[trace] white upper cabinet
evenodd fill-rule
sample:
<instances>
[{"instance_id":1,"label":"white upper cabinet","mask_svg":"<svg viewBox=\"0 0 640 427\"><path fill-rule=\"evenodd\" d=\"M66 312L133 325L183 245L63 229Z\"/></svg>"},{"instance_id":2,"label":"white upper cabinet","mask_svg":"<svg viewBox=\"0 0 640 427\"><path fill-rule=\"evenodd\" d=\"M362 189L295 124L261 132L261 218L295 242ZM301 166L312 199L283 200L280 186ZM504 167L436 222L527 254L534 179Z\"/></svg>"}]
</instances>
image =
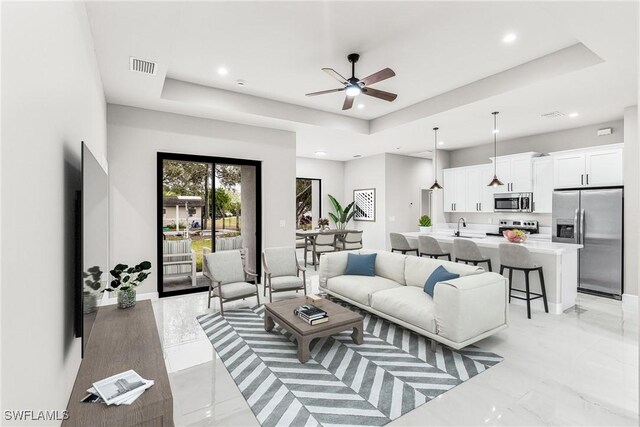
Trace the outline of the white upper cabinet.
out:
<instances>
[{"instance_id":1,"label":"white upper cabinet","mask_svg":"<svg viewBox=\"0 0 640 427\"><path fill-rule=\"evenodd\" d=\"M466 187L467 181L467 168L456 168L452 169L445 169L443 172L443 190L444 212L465 212L466 210L467 191Z\"/></svg>"},{"instance_id":2,"label":"white upper cabinet","mask_svg":"<svg viewBox=\"0 0 640 427\"><path fill-rule=\"evenodd\" d=\"M487 185L491 180L493 175L493 168L491 164L475 166L446 169L443 172L444 181L443 188L444 212L493 212L493 196L494 188Z\"/></svg>"},{"instance_id":3,"label":"white upper cabinet","mask_svg":"<svg viewBox=\"0 0 640 427\"><path fill-rule=\"evenodd\" d=\"M533 190L533 204L532 208L534 213L550 213L552 212L553 180L553 159L549 156L537 157L532 160Z\"/></svg>"},{"instance_id":4,"label":"white upper cabinet","mask_svg":"<svg viewBox=\"0 0 640 427\"><path fill-rule=\"evenodd\" d=\"M615 186L623 184L623 157L622 144L613 144L611 145L569 151L552 153L553 161L554 188L558 189L565 188Z\"/></svg>"},{"instance_id":5,"label":"white upper cabinet","mask_svg":"<svg viewBox=\"0 0 640 427\"><path fill-rule=\"evenodd\" d=\"M602 149L588 151L585 156L585 171L586 175L585 182L586 186L608 186L621 185L623 182L623 152L622 148L607 149Z\"/></svg>"},{"instance_id":6,"label":"white upper cabinet","mask_svg":"<svg viewBox=\"0 0 640 427\"><path fill-rule=\"evenodd\" d=\"M532 192L533 183L532 176L532 159L540 153L531 152L506 156L498 156L496 165L498 178L505 185L496 189L495 193L524 192Z\"/></svg>"}]
</instances>

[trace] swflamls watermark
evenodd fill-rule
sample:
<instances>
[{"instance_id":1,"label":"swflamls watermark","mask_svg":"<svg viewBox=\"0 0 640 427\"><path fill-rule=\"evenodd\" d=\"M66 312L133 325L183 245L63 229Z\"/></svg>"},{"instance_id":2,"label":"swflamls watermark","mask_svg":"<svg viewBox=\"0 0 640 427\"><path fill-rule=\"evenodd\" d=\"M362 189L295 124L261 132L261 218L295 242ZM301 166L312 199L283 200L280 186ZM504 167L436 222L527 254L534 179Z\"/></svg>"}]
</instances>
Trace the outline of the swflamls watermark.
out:
<instances>
[{"instance_id":1,"label":"swflamls watermark","mask_svg":"<svg viewBox=\"0 0 640 427\"><path fill-rule=\"evenodd\" d=\"M69 414L67 410L4 410L4 421L60 421L69 419Z\"/></svg>"}]
</instances>

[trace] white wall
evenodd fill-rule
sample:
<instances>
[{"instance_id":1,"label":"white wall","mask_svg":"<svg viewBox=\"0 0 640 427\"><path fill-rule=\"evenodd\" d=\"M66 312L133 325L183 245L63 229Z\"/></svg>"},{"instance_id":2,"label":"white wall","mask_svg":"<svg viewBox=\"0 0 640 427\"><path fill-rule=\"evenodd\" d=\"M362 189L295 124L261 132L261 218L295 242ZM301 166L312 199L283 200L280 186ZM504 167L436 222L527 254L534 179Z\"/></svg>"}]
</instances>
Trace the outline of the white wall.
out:
<instances>
[{"instance_id":1,"label":"white wall","mask_svg":"<svg viewBox=\"0 0 640 427\"><path fill-rule=\"evenodd\" d=\"M344 206L352 200L352 195L350 194L345 197L344 178L345 162L298 157L296 160L296 176L300 178L316 178L321 180L321 193L322 218L329 218L328 213L334 212L330 201L327 195L332 195Z\"/></svg>"},{"instance_id":2,"label":"white wall","mask_svg":"<svg viewBox=\"0 0 640 427\"><path fill-rule=\"evenodd\" d=\"M74 192L79 189L81 141L85 141L98 159L106 159L105 102L84 4L80 2L2 2L2 143L1 147L2 249L2 367L2 410L62 410L66 408L80 363L81 343L74 336ZM7 425L16 425L16 421L6 421Z\"/></svg>"},{"instance_id":3,"label":"white wall","mask_svg":"<svg viewBox=\"0 0 640 427\"><path fill-rule=\"evenodd\" d=\"M110 190L111 262L132 264L147 259L155 266L157 257L156 166L157 152L169 152L257 160L262 161L262 247L293 245L295 240L295 180L296 174L295 133L147 110L110 104L107 111L108 133L108 155L110 171ZM151 277L139 288L138 293L157 292L157 276L154 266ZM283 219L285 227L279 226Z\"/></svg>"},{"instance_id":4,"label":"white wall","mask_svg":"<svg viewBox=\"0 0 640 427\"><path fill-rule=\"evenodd\" d=\"M433 182L432 160L386 153L385 163L386 211L385 215L386 227L385 232L386 248L390 250L389 232L398 232L417 231L420 212L420 195L421 189L429 188Z\"/></svg>"},{"instance_id":5,"label":"white wall","mask_svg":"<svg viewBox=\"0 0 640 427\"><path fill-rule=\"evenodd\" d=\"M624 275L624 294L638 295L638 281L640 280L639 259L640 223L638 216L640 209L640 179L639 175L640 157L640 142L638 138L638 106L625 108L624 115L624 132L625 136L624 153L624 166L623 164L625 186L624 219L625 238L624 243L625 262Z\"/></svg>"},{"instance_id":6,"label":"white wall","mask_svg":"<svg viewBox=\"0 0 640 427\"><path fill-rule=\"evenodd\" d=\"M361 158L345 162L344 175L344 190L345 200L353 201L353 191L357 189L364 189L375 188L376 192L376 217L374 222L364 221L352 221L348 227L363 230L363 244L365 248L376 249L385 249L386 245L385 202L386 189L385 186L385 154L378 155Z\"/></svg>"}]
</instances>

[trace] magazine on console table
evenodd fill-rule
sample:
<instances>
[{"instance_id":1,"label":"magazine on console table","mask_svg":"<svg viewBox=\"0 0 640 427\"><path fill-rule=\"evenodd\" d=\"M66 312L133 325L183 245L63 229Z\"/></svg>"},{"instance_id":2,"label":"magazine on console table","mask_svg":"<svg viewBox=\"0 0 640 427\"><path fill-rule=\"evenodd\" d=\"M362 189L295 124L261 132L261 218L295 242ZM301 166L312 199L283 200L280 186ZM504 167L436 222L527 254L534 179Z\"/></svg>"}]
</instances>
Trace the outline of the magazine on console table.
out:
<instances>
[{"instance_id":1,"label":"magazine on console table","mask_svg":"<svg viewBox=\"0 0 640 427\"><path fill-rule=\"evenodd\" d=\"M108 405L132 404L143 392L154 384L154 380L147 380L143 378L133 370L130 370L93 383L93 387L87 390L88 392L98 396Z\"/></svg>"}]
</instances>

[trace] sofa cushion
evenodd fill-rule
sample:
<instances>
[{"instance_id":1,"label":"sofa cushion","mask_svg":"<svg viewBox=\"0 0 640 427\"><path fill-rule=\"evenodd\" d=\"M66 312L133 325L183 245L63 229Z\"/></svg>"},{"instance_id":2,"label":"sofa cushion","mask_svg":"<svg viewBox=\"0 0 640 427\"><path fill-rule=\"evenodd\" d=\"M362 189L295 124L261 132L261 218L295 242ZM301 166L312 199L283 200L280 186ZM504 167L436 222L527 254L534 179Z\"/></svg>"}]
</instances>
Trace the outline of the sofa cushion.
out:
<instances>
[{"instance_id":1,"label":"sofa cushion","mask_svg":"<svg viewBox=\"0 0 640 427\"><path fill-rule=\"evenodd\" d=\"M404 287L391 280L377 276L372 277L362 276L348 276L344 275L331 278L327 280L327 286L329 290L366 306L370 306L370 295L382 290Z\"/></svg>"},{"instance_id":2,"label":"sofa cushion","mask_svg":"<svg viewBox=\"0 0 640 427\"><path fill-rule=\"evenodd\" d=\"M360 254L368 254L377 253L375 265L375 273L376 275L396 282L402 285L406 285L405 276L405 261L407 257L406 255L397 254L385 251L380 251L366 250L367 249L359 251Z\"/></svg>"},{"instance_id":3,"label":"sofa cushion","mask_svg":"<svg viewBox=\"0 0 640 427\"><path fill-rule=\"evenodd\" d=\"M452 273L448 271L442 266L438 266L429 277L424 284L423 291L433 297L436 284L443 281L454 279L460 277L459 274Z\"/></svg>"},{"instance_id":4,"label":"sofa cushion","mask_svg":"<svg viewBox=\"0 0 640 427\"><path fill-rule=\"evenodd\" d=\"M371 307L376 310L398 319L416 326L433 333L436 333L435 318L435 309L433 299L420 288L412 286L402 286L395 289L382 290L373 294L371 298Z\"/></svg>"},{"instance_id":5,"label":"sofa cushion","mask_svg":"<svg viewBox=\"0 0 640 427\"><path fill-rule=\"evenodd\" d=\"M347 264L344 275L374 276L375 276L375 261L377 254L359 254L349 253L348 255Z\"/></svg>"},{"instance_id":6,"label":"sofa cushion","mask_svg":"<svg viewBox=\"0 0 640 427\"><path fill-rule=\"evenodd\" d=\"M461 277L467 276L473 274L478 274L484 271L481 267L423 257L408 256L405 263L406 285L418 287L422 290L424 288L425 282L438 266L442 266L449 272L457 274Z\"/></svg>"}]
</instances>

